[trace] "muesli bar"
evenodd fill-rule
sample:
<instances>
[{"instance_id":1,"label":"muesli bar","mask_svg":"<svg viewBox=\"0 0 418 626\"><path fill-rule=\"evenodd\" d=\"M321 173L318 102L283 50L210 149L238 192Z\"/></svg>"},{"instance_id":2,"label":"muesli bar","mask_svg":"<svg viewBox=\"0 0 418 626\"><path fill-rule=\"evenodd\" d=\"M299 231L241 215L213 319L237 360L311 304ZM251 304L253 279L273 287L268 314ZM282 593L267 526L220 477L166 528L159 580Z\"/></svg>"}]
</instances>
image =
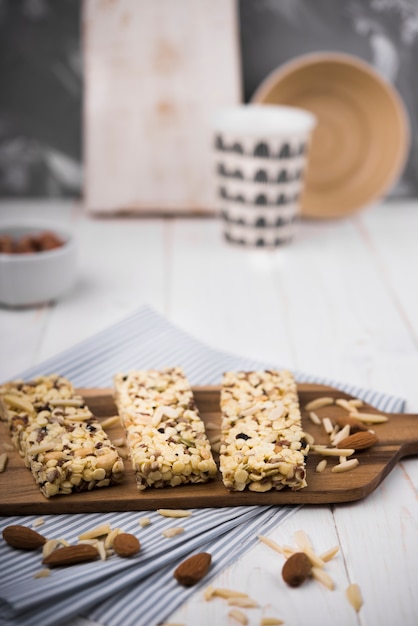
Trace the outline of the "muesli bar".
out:
<instances>
[{"instance_id":1,"label":"muesli bar","mask_svg":"<svg viewBox=\"0 0 418 626\"><path fill-rule=\"evenodd\" d=\"M222 382L220 403L222 416L220 459L220 468L225 487L232 491L242 491L246 489L256 492L265 492L271 490L280 490L286 487L297 490L306 486L305 456L307 452L302 427L296 384L292 374L286 371L225 372Z\"/></svg>"},{"instance_id":2,"label":"muesli bar","mask_svg":"<svg viewBox=\"0 0 418 626\"><path fill-rule=\"evenodd\" d=\"M85 491L98 487L105 487L120 482L124 475L124 466L121 458L97 419L92 414L82 397L76 394L70 381L56 375L38 377L29 382L18 380L0 386L0 417L7 422L12 441L30 470L43 495L48 498L60 494Z\"/></svg>"},{"instance_id":3,"label":"muesli bar","mask_svg":"<svg viewBox=\"0 0 418 626\"><path fill-rule=\"evenodd\" d=\"M211 447L190 386L181 368L174 367L160 370L140 370L117 374L114 379L116 404L125 428L127 442L136 476L138 490L144 490L149 487L177 486L190 483L203 483L213 478L218 471L212 456Z\"/></svg>"}]
</instances>

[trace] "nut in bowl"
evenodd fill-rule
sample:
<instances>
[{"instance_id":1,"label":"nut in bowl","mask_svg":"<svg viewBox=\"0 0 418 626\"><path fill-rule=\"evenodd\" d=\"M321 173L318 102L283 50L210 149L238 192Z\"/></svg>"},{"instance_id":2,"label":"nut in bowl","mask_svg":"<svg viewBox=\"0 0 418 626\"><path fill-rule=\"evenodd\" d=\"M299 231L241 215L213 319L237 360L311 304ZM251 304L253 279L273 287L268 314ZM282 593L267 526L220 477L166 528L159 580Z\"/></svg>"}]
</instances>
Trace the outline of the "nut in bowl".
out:
<instances>
[{"instance_id":1,"label":"nut in bowl","mask_svg":"<svg viewBox=\"0 0 418 626\"><path fill-rule=\"evenodd\" d=\"M215 181L219 212L222 218L225 238L230 242L251 246L277 246L292 240L295 230L295 223L299 214L300 197L303 191L305 166L308 156L311 133L315 125L315 117L307 111L294 107L262 105L240 105L216 111L212 125L214 135Z\"/></svg>"},{"instance_id":2,"label":"nut in bowl","mask_svg":"<svg viewBox=\"0 0 418 626\"><path fill-rule=\"evenodd\" d=\"M56 228L18 225L20 226L0 226L0 305L11 307L23 307L34 306L57 300L69 291L73 287L76 277L76 251L74 239L71 234Z\"/></svg>"}]
</instances>

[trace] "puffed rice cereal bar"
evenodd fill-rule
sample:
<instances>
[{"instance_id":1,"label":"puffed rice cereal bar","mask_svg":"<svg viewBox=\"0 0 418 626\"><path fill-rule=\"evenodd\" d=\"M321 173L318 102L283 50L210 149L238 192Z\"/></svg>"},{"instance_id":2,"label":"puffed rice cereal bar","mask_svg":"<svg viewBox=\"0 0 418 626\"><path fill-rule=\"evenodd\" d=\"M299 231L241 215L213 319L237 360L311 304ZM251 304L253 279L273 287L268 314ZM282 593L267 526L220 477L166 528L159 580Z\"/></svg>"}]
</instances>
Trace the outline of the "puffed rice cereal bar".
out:
<instances>
[{"instance_id":1,"label":"puffed rice cereal bar","mask_svg":"<svg viewBox=\"0 0 418 626\"><path fill-rule=\"evenodd\" d=\"M124 475L124 466L121 458L97 419L93 416L82 397L76 394L72 385L67 379L56 375L38 377L28 382L18 380L0 386L0 417L7 422L12 441L30 470L43 495L48 498L60 494L85 491L98 487L105 487L120 482Z\"/></svg>"},{"instance_id":2,"label":"puffed rice cereal bar","mask_svg":"<svg viewBox=\"0 0 418 626\"><path fill-rule=\"evenodd\" d=\"M306 486L305 457L307 453L295 380L290 372L286 371L225 372L222 382L220 403L222 416L220 459L220 468L225 487L232 491L242 491L246 489L256 492L265 492L271 490L280 490L287 486L296 491Z\"/></svg>"},{"instance_id":3,"label":"puffed rice cereal bar","mask_svg":"<svg viewBox=\"0 0 418 626\"><path fill-rule=\"evenodd\" d=\"M213 478L218 471L212 456L210 443L206 435L203 422L196 406L191 388L181 368L175 367L158 370L132 371L126 374L120 373L114 377L116 405L125 428L127 442L136 476L138 490L143 490L149 487L177 486L189 483L203 483Z\"/></svg>"}]
</instances>

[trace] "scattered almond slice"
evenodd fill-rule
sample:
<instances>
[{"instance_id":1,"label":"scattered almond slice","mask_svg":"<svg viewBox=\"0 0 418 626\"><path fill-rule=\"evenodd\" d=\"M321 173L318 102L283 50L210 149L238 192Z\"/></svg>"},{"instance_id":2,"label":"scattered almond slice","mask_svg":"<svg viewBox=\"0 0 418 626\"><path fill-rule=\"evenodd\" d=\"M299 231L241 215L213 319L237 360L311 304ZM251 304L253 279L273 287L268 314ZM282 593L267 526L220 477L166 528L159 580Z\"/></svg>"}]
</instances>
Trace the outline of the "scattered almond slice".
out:
<instances>
[{"instance_id":1,"label":"scattered almond slice","mask_svg":"<svg viewBox=\"0 0 418 626\"><path fill-rule=\"evenodd\" d=\"M246 615L241 611L238 609L231 609L233 610L229 611L228 616L244 626L248 625L248 619Z\"/></svg>"},{"instance_id":2,"label":"scattered almond slice","mask_svg":"<svg viewBox=\"0 0 418 626\"><path fill-rule=\"evenodd\" d=\"M334 558L339 551L339 546L333 546L335 547L331 548L320 555L319 554L320 558L323 562L327 562Z\"/></svg>"},{"instance_id":3,"label":"scattered almond slice","mask_svg":"<svg viewBox=\"0 0 418 626\"><path fill-rule=\"evenodd\" d=\"M262 535L258 535L257 538L262 542L272 549L279 553L285 556L285 552L282 546L281 546L268 537Z\"/></svg>"},{"instance_id":4,"label":"scattered almond slice","mask_svg":"<svg viewBox=\"0 0 418 626\"><path fill-rule=\"evenodd\" d=\"M241 597L239 598L249 598L248 594L234 590L229 589L225 588L214 588L212 594L212 596L220 597L225 599Z\"/></svg>"},{"instance_id":5,"label":"scattered almond slice","mask_svg":"<svg viewBox=\"0 0 418 626\"><path fill-rule=\"evenodd\" d=\"M259 603L249 597L248 598L242 597L237 597L235 596L228 599L227 602L228 605L235 606L243 608L257 608L259 607Z\"/></svg>"},{"instance_id":6,"label":"scattered almond slice","mask_svg":"<svg viewBox=\"0 0 418 626\"><path fill-rule=\"evenodd\" d=\"M296 543L302 550L307 549L312 549L312 545L306 533L302 530L299 530L294 532L294 538Z\"/></svg>"},{"instance_id":7,"label":"scattered almond slice","mask_svg":"<svg viewBox=\"0 0 418 626\"><path fill-rule=\"evenodd\" d=\"M311 449L312 452L315 452L323 456L342 456L347 457L353 455L355 451L353 448L348 449L338 448L333 448L325 446L319 445L314 445Z\"/></svg>"},{"instance_id":8,"label":"scattered almond slice","mask_svg":"<svg viewBox=\"0 0 418 626\"><path fill-rule=\"evenodd\" d=\"M162 531L163 536L167 538L171 538L184 532L184 528L180 527L172 527Z\"/></svg>"},{"instance_id":9,"label":"scattered almond slice","mask_svg":"<svg viewBox=\"0 0 418 626\"><path fill-rule=\"evenodd\" d=\"M322 459L317 465L316 468L316 472L320 473L324 471L327 465L327 461L326 459Z\"/></svg>"},{"instance_id":10,"label":"scattered almond slice","mask_svg":"<svg viewBox=\"0 0 418 626\"><path fill-rule=\"evenodd\" d=\"M7 466L8 460L8 456L6 452L5 452L1 454L0 455L0 473L3 473L5 470Z\"/></svg>"},{"instance_id":11,"label":"scattered almond slice","mask_svg":"<svg viewBox=\"0 0 418 626\"><path fill-rule=\"evenodd\" d=\"M348 411L352 411L353 407L347 399L343 398L337 398L335 402L336 405L340 406Z\"/></svg>"},{"instance_id":12,"label":"scattered almond slice","mask_svg":"<svg viewBox=\"0 0 418 626\"><path fill-rule=\"evenodd\" d=\"M214 595L215 590L216 591L215 587L214 587L210 585L210 586L207 587L204 592L204 599L207 601L211 600Z\"/></svg>"},{"instance_id":13,"label":"scattered almond slice","mask_svg":"<svg viewBox=\"0 0 418 626\"><path fill-rule=\"evenodd\" d=\"M35 519L32 524L32 527L35 528L42 526L45 522L44 518L40 517L36 519Z\"/></svg>"},{"instance_id":14,"label":"scattered almond slice","mask_svg":"<svg viewBox=\"0 0 418 626\"><path fill-rule=\"evenodd\" d=\"M94 539L103 536L108 535L111 531L112 530L109 524L102 524L97 527L92 529L89 531L82 533L78 538L81 542L81 540L90 539Z\"/></svg>"},{"instance_id":15,"label":"scattered almond slice","mask_svg":"<svg viewBox=\"0 0 418 626\"><path fill-rule=\"evenodd\" d=\"M334 473L340 473L348 471L355 468L359 463L358 459L356 458L352 458L354 459L347 460L342 463L341 462L335 466L330 470Z\"/></svg>"},{"instance_id":16,"label":"scattered almond slice","mask_svg":"<svg viewBox=\"0 0 418 626\"><path fill-rule=\"evenodd\" d=\"M308 402L305 406L305 410L309 411L313 411L319 408L320 408L334 404L334 399L331 397L320 397Z\"/></svg>"},{"instance_id":17,"label":"scattered almond slice","mask_svg":"<svg viewBox=\"0 0 418 626\"><path fill-rule=\"evenodd\" d=\"M356 611L357 612L360 610L363 604L363 599L361 594L360 587L356 583L352 583L347 587L346 592L347 599Z\"/></svg>"},{"instance_id":18,"label":"scattered almond slice","mask_svg":"<svg viewBox=\"0 0 418 626\"><path fill-rule=\"evenodd\" d=\"M352 417L363 422L369 423L373 423L377 424L380 423L384 423L388 421L388 417L382 414L366 413L357 412L349 413L349 417Z\"/></svg>"},{"instance_id":19,"label":"scattered almond slice","mask_svg":"<svg viewBox=\"0 0 418 626\"><path fill-rule=\"evenodd\" d=\"M321 421L320 417L313 411L310 411L309 414L308 413L310 419L314 424L319 425L323 422Z\"/></svg>"},{"instance_id":20,"label":"scattered almond slice","mask_svg":"<svg viewBox=\"0 0 418 626\"><path fill-rule=\"evenodd\" d=\"M99 554L101 560L103 560L103 561L107 559L107 552L105 548L105 545L103 541L97 541L95 546Z\"/></svg>"},{"instance_id":21,"label":"scattered almond slice","mask_svg":"<svg viewBox=\"0 0 418 626\"><path fill-rule=\"evenodd\" d=\"M329 589L333 590L335 585L333 579L321 568L317 567L313 567L312 570L312 577Z\"/></svg>"},{"instance_id":22,"label":"scattered almond slice","mask_svg":"<svg viewBox=\"0 0 418 626\"><path fill-rule=\"evenodd\" d=\"M45 558L49 556L54 550L65 545L69 545L68 542L63 543L63 540L55 539L50 539L45 542L45 543L42 548L42 554L43 558Z\"/></svg>"},{"instance_id":23,"label":"scattered almond slice","mask_svg":"<svg viewBox=\"0 0 418 626\"><path fill-rule=\"evenodd\" d=\"M334 427L330 418L326 417L322 419L322 422L325 432L330 435L333 431Z\"/></svg>"},{"instance_id":24,"label":"scattered almond slice","mask_svg":"<svg viewBox=\"0 0 418 626\"><path fill-rule=\"evenodd\" d=\"M43 568L34 574L33 576L35 579L40 578L44 578L49 576L50 574L51 573L49 568Z\"/></svg>"},{"instance_id":25,"label":"scattered almond slice","mask_svg":"<svg viewBox=\"0 0 418 626\"><path fill-rule=\"evenodd\" d=\"M107 535L104 541L104 546L105 550L112 548L113 544L114 541L117 535L121 532L121 528L115 528Z\"/></svg>"},{"instance_id":26,"label":"scattered almond slice","mask_svg":"<svg viewBox=\"0 0 418 626\"><path fill-rule=\"evenodd\" d=\"M151 522L150 518L146 517L143 517L139 519L139 525L143 528L151 524Z\"/></svg>"},{"instance_id":27,"label":"scattered almond slice","mask_svg":"<svg viewBox=\"0 0 418 626\"><path fill-rule=\"evenodd\" d=\"M120 419L119 415L115 415L105 419L101 421L101 425L103 429L110 428L110 427L120 423Z\"/></svg>"},{"instance_id":28,"label":"scattered almond slice","mask_svg":"<svg viewBox=\"0 0 418 626\"><path fill-rule=\"evenodd\" d=\"M112 442L114 446L118 447L122 447L126 446L126 439L123 437L119 437L121 438L114 439Z\"/></svg>"},{"instance_id":29,"label":"scattered almond slice","mask_svg":"<svg viewBox=\"0 0 418 626\"><path fill-rule=\"evenodd\" d=\"M337 446L339 442L346 438L350 435L350 426L351 425L347 424L341 428L332 438L332 445Z\"/></svg>"},{"instance_id":30,"label":"scattered almond slice","mask_svg":"<svg viewBox=\"0 0 418 626\"><path fill-rule=\"evenodd\" d=\"M157 509L157 513L161 515L161 516L173 518L183 518L188 517L192 515L192 513L190 510L174 509Z\"/></svg>"}]
</instances>

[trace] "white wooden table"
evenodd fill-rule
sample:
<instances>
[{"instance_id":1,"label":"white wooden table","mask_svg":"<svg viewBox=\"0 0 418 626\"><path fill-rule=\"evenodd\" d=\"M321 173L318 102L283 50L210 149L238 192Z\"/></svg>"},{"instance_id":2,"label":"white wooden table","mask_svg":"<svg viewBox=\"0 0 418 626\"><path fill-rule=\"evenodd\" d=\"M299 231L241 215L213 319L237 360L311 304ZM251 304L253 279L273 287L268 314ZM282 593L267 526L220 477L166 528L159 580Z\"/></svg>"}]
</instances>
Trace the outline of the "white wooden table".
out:
<instances>
[{"instance_id":1,"label":"white wooden table","mask_svg":"<svg viewBox=\"0 0 418 626\"><path fill-rule=\"evenodd\" d=\"M374 389L407 398L407 412L418 412L418 245L418 202L394 203L373 207L351 218L327 222L302 222L293 244L273 252L232 247L222 241L220 221L210 218L88 219L74 203L52 202L1 202L0 222L35 221L71 227L77 236L79 248L79 279L76 289L56 305L17 311L0 309L0 381L4 381L117 321L145 302L192 335L215 348ZM373 626L414 625L418 624L418 459L410 458L398 465L370 497L350 505L302 507L270 536L278 543L292 544L294 530L305 529L318 553L338 543L342 551L326 568L337 584L333 592L313 581L292 591L281 580L282 557L261 544L220 575L214 584L248 592L264 608L247 610L251 625L259 624L261 615L276 615L288 625L327 624ZM168 620L173 623L193 625L233 624L227 615L230 608L221 600L205 602L199 592ZM345 590L350 581L360 584L365 603L358 616L345 599Z\"/></svg>"}]
</instances>

